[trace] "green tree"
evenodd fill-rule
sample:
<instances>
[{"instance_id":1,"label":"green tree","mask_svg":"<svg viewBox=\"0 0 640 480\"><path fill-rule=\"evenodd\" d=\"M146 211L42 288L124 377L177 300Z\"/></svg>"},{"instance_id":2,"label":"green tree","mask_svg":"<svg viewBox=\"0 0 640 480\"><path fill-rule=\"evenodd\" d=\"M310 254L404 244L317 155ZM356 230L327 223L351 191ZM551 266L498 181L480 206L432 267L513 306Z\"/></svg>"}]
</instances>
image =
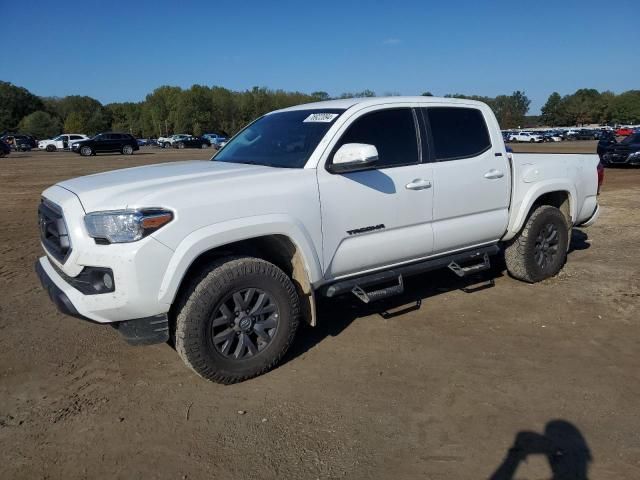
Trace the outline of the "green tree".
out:
<instances>
[{"instance_id":1,"label":"green tree","mask_svg":"<svg viewBox=\"0 0 640 480\"><path fill-rule=\"evenodd\" d=\"M611 110L612 121L616 123L632 123L630 124L640 123L640 90L630 90L616 96L612 101Z\"/></svg>"},{"instance_id":2,"label":"green tree","mask_svg":"<svg viewBox=\"0 0 640 480\"><path fill-rule=\"evenodd\" d=\"M422 93L421 96L435 96L430 91L426 91Z\"/></svg>"},{"instance_id":3,"label":"green tree","mask_svg":"<svg viewBox=\"0 0 640 480\"><path fill-rule=\"evenodd\" d=\"M563 101L562 98L558 92L553 92L549 97L545 105L541 109L542 119L545 125L551 126L564 125Z\"/></svg>"},{"instance_id":4,"label":"green tree","mask_svg":"<svg viewBox=\"0 0 640 480\"><path fill-rule=\"evenodd\" d=\"M0 81L0 132L11 130L15 131L20 121L26 116L36 111L44 109L44 105L41 99L30 92L26 88L16 86L8 82Z\"/></svg>"},{"instance_id":5,"label":"green tree","mask_svg":"<svg viewBox=\"0 0 640 480\"><path fill-rule=\"evenodd\" d=\"M60 133L61 125L59 119L43 111L36 111L24 117L20 122L19 129L22 132L30 134L41 139L49 138L59 133Z\"/></svg>"},{"instance_id":6,"label":"green tree","mask_svg":"<svg viewBox=\"0 0 640 480\"><path fill-rule=\"evenodd\" d=\"M79 112L71 112L66 118L64 122L64 133L85 133L84 130L85 125L84 120L82 116Z\"/></svg>"}]
</instances>

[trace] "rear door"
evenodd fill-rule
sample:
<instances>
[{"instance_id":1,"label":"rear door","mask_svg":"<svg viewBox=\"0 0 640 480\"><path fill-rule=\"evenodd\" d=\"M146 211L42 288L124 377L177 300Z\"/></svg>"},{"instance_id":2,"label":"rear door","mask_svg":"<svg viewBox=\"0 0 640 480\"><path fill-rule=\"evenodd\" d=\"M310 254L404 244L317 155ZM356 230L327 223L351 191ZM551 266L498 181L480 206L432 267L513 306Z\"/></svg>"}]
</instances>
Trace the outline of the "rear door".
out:
<instances>
[{"instance_id":1,"label":"rear door","mask_svg":"<svg viewBox=\"0 0 640 480\"><path fill-rule=\"evenodd\" d=\"M507 228L511 186L510 177L510 168L503 143L498 134L498 126L492 114L471 106L435 106L421 109L428 129L433 163L433 212L434 254L442 253L495 242L503 236Z\"/></svg>"}]
</instances>

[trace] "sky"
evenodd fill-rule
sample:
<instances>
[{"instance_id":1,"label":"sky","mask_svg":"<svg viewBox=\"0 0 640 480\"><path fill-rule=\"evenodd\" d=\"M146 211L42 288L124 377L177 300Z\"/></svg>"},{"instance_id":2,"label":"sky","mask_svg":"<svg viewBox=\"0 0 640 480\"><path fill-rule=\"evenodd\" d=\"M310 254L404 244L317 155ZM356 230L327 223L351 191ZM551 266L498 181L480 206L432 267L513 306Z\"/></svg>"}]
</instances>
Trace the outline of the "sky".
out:
<instances>
[{"instance_id":1,"label":"sky","mask_svg":"<svg viewBox=\"0 0 640 480\"><path fill-rule=\"evenodd\" d=\"M224 2L206 1L69 1L65 2L0 0L3 12L16 11L18 17L4 14L0 37L5 55L0 65L0 80L9 81L42 96L88 95L106 103L118 101L139 101L160 85L190 86L197 84L243 90L257 86L306 92L325 91L332 95L369 89L382 94L416 95L429 90L436 95L459 93L493 96L523 90L532 101L530 114L536 114L553 90L566 95L581 87L619 92L640 88L640 36L637 1L492 1L336 1L330 0L289 2L273 0Z\"/></svg>"}]
</instances>

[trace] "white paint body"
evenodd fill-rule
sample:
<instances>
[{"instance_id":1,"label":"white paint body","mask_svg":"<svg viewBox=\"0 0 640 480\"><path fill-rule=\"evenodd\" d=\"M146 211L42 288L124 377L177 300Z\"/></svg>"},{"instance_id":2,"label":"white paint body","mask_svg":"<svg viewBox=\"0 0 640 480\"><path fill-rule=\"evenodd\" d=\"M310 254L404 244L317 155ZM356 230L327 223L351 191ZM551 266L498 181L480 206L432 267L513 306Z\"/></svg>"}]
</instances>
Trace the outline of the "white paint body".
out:
<instances>
[{"instance_id":1,"label":"white paint body","mask_svg":"<svg viewBox=\"0 0 640 480\"><path fill-rule=\"evenodd\" d=\"M316 288L337 279L444 254L508 240L521 229L534 201L542 194L554 191L569 192L572 224L594 221L597 214L597 155L515 154L508 158L497 121L488 106L474 101L428 97L396 97L365 99L349 99L297 106L290 109L346 108L345 112L333 123L302 169L289 169L209 161L176 162L115 171L68 180L46 190L42 196L62 207L73 250L63 265L47 254L39 262L57 286L67 295L80 314L102 323L147 317L168 312L188 267L204 252L240 240L275 234L288 236L301 253L310 285ZM480 109L487 123L493 147L479 156L455 161L428 163L334 175L324 168L332 150L350 124L363 115L386 107L462 106ZM175 220L138 242L98 246L87 234L83 215L95 211L160 207L174 211ZM55 270L52 264L73 278L86 266L110 267L114 272L116 292L86 296L69 285ZM351 236L349 230L383 223L385 228Z\"/></svg>"}]
</instances>

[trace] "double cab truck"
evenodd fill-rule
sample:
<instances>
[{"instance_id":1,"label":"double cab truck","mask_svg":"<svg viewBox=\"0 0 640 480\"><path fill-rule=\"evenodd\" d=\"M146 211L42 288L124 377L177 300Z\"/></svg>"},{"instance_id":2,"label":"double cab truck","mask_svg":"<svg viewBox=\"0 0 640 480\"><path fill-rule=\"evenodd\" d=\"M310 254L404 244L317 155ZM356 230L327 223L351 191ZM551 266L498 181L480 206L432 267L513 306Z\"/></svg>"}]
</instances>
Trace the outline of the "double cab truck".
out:
<instances>
[{"instance_id":1,"label":"double cab truck","mask_svg":"<svg viewBox=\"0 0 640 480\"><path fill-rule=\"evenodd\" d=\"M402 293L405 277L438 268L448 268L461 277L489 267L492 256L503 253L509 273L516 279L534 283L556 275L566 261L571 228L594 224L599 213L598 192L602 177L597 155L512 154L506 149L496 118L488 106L476 101L427 97L394 97L388 98L344 99L296 106L263 115L238 133L208 161L175 162L120 170L63 181L43 192L39 210L40 239L45 253L36 263L37 274L53 302L66 314L115 327L130 344L171 343L187 365L204 378L223 383L233 383L257 376L276 366L293 343L300 321L316 325L316 298L352 294L366 303Z\"/></svg>"}]
</instances>

